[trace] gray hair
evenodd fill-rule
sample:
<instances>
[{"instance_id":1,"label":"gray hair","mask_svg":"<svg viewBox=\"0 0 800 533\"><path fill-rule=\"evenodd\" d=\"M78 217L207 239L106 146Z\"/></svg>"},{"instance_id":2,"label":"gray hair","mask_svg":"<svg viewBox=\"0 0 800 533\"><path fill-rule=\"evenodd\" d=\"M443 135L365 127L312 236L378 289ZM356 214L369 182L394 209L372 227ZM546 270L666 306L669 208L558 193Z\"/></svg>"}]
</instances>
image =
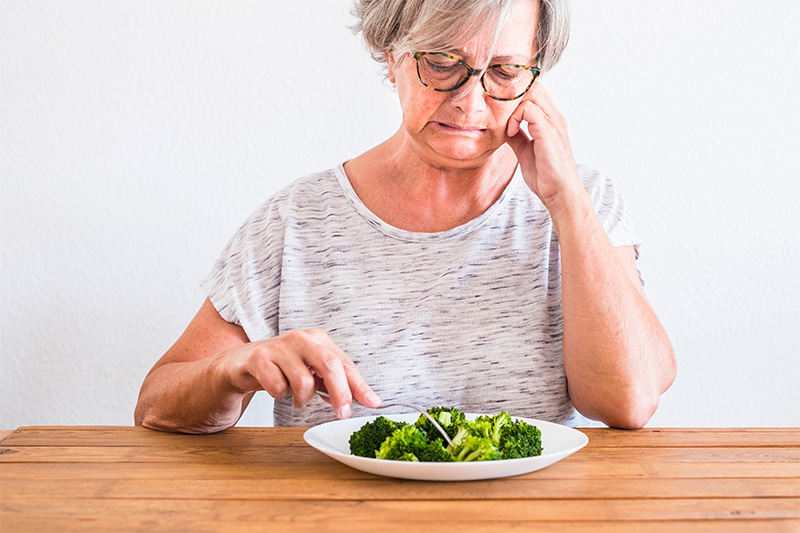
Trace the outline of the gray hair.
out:
<instances>
[{"instance_id":1,"label":"gray hair","mask_svg":"<svg viewBox=\"0 0 800 533\"><path fill-rule=\"evenodd\" d=\"M459 47L479 33L488 24L494 24L493 45L510 19L511 7L517 0L356 0L353 10L357 22L352 28L355 34L360 32L373 58L380 63L387 65L386 52L402 57L406 52L419 51L442 51ZM569 0L534 0L539 2L539 17L535 39L537 49L534 54L540 57L543 72L551 69L559 60L569 40L570 8Z\"/></svg>"}]
</instances>

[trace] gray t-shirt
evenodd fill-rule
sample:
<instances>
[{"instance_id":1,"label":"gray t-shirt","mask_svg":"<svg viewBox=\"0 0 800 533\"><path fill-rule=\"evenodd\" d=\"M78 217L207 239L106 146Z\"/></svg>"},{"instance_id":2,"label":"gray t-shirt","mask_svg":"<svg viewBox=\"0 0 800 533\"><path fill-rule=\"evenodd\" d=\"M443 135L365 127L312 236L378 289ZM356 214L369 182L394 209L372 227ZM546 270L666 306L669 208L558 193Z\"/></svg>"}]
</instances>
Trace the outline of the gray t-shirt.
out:
<instances>
[{"instance_id":1,"label":"gray t-shirt","mask_svg":"<svg viewBox=\"0 0 800 533\"><path fill-rule=\"evenodd\" d=\"M496 203L479 217L451 230L437 233L416 233L392 227L375 216L358 198L341 166L299 179L259 207L231 239L202 286L223 319L242 326L251 341L273 337L295 329L320 328L356 363L362 375L385 402L404 401L428 407L453 406L472 413L507 413L576 426L587 422L574 408L568 395L562 355L562 319L559 246L548 212L517 173ZM605 175L581 166L581 177L602 223L614 245L639 245L619 194ZM293 408L291 399L275 400L274 424L307 426L336 419L329 406L317 398L304 408ZM355 403L353 416L375 414Z\"/></svg>"}]
</instances>

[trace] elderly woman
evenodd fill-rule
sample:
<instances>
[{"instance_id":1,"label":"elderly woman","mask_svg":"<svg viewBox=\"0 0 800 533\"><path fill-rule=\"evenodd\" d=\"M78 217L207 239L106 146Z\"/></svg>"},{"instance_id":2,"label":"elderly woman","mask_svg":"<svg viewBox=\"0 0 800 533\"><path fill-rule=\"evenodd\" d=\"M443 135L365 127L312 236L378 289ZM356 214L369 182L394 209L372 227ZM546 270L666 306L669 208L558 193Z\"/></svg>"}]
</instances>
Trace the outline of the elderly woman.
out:
<instances>
[{"instance_id":1,"label":"elderly woman","mask_svg":"<svg viewBox=\"0 0 800 533\"><path fill-rule=\"evenodd\" d=\"M606 176L575 164L563 119L537 77L557 62L568 38L568 7L563 0L361 0L357 5L358 27L376 59L384 62L402 107L402 125L385 142L333 169L299 179L262 205L236 233L202 285L208 297L187 329L145 378L136 410L136 424L158 429L196 433L218 431L235 425L255 392L263 389L275 398L274 417L276 425L309 425L368 412L383 400L404 400L428 406L454 406L470 412L505 412L572 425L586 424L588 418L616 427L639 428L652 417L660 396L675 379L675 362L670 342L645 297L635 263L638 243L618 192ZM328 391L331 400L322 400L315 391Z\"/></svg>"}]
</instances>

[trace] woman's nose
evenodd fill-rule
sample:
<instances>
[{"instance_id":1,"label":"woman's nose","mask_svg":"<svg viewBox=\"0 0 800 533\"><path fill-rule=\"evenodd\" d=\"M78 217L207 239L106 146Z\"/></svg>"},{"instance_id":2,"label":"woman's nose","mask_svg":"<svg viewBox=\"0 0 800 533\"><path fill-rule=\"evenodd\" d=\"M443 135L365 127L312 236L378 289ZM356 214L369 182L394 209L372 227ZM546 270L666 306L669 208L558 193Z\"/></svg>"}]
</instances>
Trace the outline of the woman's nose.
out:
<instances>
[{"instance_id":1,"label":"woman's nose","mask_svg":"<svg viewBox=\"0 0 800 533\"><path fill-rule=\"evenodd\" d=\"M470 77L464 85L451 93L451 98L454 105L466 112L474 112L483 110L486 106L486 102L485 98L489 96L485 92L479 76L475 75Z\"/></svg>"}]
</instances>

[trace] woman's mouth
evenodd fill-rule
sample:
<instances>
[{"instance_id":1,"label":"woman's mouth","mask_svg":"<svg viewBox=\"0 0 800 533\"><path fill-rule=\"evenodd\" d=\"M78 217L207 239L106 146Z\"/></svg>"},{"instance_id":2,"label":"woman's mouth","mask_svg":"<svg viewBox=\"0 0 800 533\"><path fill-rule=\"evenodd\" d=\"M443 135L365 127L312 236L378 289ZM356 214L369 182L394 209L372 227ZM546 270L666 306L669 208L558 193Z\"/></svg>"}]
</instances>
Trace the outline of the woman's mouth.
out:
<instances>
[{"instance_id":1,"label":"woman's mouth","mask_svg":"<svg viewBox=\"0 0 800 533\"><path fill-rule=\"evenodd\" d=\"M483 128L475 126L464 126L440 122L433 122L434 126L441 131L454 134L475 136L484 134L487 130Z\"/></svg>"}]
</instances>

